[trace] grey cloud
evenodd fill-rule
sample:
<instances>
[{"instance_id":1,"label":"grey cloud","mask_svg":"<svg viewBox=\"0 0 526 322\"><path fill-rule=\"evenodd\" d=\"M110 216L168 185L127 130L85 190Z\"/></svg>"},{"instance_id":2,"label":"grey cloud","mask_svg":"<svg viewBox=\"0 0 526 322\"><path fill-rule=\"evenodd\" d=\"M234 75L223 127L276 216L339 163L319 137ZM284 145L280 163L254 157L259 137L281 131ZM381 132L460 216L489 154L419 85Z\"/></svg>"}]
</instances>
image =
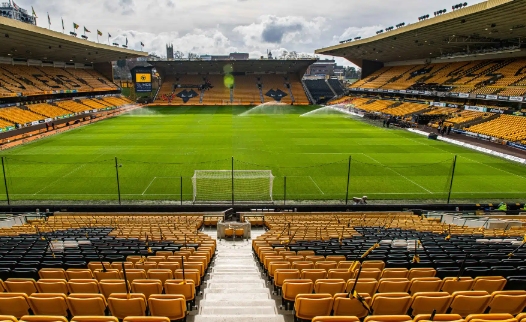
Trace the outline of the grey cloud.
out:
<instances>
[{"instance_id":1,"label":"grey cloud","mask_svg":"<svg viewBox=\"0 0 526 322\"><path fill-rule=\"evenodd\" d=\"M295 24L287 26L285 25L271 24L266 26L262 33L262 38L265 42L274 43L281 43L284 35L289 32L300 31L303 29L303 26L299 24Z\"/></svg>"}]
</instances>

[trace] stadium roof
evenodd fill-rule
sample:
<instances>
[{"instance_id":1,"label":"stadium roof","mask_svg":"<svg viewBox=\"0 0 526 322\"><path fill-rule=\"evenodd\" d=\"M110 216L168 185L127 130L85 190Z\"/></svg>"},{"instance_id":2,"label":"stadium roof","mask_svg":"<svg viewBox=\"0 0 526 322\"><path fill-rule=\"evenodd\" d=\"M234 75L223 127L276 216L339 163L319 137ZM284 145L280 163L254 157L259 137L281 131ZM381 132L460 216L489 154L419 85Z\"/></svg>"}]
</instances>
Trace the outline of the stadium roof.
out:
<instances>
[{"instance_id":1,"label":"stadium roof","mask_svg":"<svg viewBox=\"0 0 526 322\"><path fill-rule=\"evenodd\" d=\"M497 47L503 43L514 43L519 46L521 40L526 37L525 19L526 7L526 0L489 0L484 2L457 10L386 32L381 33L375 36L316 50L316 54L322 54L343 57L360 66L363 60L386 62L420 59L433 58L446 54L461 52L468 46L493 46Z\"/></svg>"},{"instance_id":2,"label":"stadium roof","mask_svg":"<svg viewBox=\"0 0 526 322\"><path fill-rule=\"evenodd\" d=\"M147 56L147 53L98 43L71 36L8 18L0 17L0 56L16 58L67 62L72 61L78 63L89 63L106 62L129 58Z\"/></svg>"},{"instance_id":3,"label":"stadium roof","mask_svg":"<svg viewBox=\"0 0 526 322\"><path fill-rule=\"evenodd\" d=\"M167 74L185 74L189 73L214 74L221 73L222 75L226 71L233 73L239 72L246 73L295 73L303 75L309 66L318 60L314 59L299 59L297 60L234 60L212 61L176 61L150 61L148 62L156 68L159 73L163 76ZM230 64L232 68L228 67Z\"/></svg>"}]
</instances>

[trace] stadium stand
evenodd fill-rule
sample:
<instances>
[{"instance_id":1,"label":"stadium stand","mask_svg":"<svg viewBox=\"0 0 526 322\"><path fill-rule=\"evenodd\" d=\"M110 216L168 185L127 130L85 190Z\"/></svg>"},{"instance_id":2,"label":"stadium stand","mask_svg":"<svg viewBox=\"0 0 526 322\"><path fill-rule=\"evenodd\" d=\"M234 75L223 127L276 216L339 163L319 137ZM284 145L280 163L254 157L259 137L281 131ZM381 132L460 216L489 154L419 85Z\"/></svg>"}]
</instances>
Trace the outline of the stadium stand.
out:
<instances>
[{"instance_id":1,"label":"stadium stand","mask_svg":"<svg viewBox=\"0 0 526 322\"><path fill-rule=\"evenodd\" d=\"M324 102L336 96L332 91L325 79L320 79L318 80L305 80L304 82L308 89L310 93L317 103Z\"/></svg>"},{"instance_id":2,"label":"stadium stand","mask_svg":"<svg viewBox=\"0 0 526 322\"><path fill-rule=\"evenodd\" d=\"M59 107L48 104L42 103L38 104L35 104L27 105L27 108L31 111L37 114L45 116L49 118L52 118L62 116L68 114L70 114L70 112L66 110Z\"/></svg>"},{"instance_id":3,"label":"stadium stand","mask_svg":"<svg viewBox=\"0 0 526 322\"><path fill-rule=\"evenodd\" d=\"M471 132L477 133L510 141L522 141L526 139L526 118L510 115L501 115L496 118L489 121L474 125L465 129Z\"/></svg>"}]
</instances>

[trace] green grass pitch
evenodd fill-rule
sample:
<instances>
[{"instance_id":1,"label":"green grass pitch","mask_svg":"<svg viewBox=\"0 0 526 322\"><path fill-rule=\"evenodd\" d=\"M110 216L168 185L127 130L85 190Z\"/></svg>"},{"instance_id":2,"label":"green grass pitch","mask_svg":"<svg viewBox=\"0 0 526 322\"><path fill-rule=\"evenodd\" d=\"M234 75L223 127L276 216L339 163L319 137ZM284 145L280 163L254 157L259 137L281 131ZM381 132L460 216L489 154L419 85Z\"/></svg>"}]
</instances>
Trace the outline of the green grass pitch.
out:
<instances>
[{"instance_id":1,"label":"green grass pitch","mask_svg":"<svg viewBox=\"0 0 526 322\"><path fill-rule=\"evenodd\" d=\"M317 107L286 106L286 114L238 116L250 107L200 107L179 106L142 108L123 115L12 149L4 151L8 191L12 201L20 203L36 200L65 201L115 202L117 198L115 156L119 164L120 186L123 202L135 202L153 200L179 202L182 188L183 199L187 202L192 200L192 176L195 170L230 170L233 158L235 170L271 170L274 176L273 199L277 202L299 200L345 200L349 155L351 160L349 197L366 195L372 200L417 200L429 202L444 202L447 197L454 155L458 155L452 192L452 200L511 200L522 201L526 191L525 166L396 129L384 129L347 116L299 117ZM243 191L235 190L236 200L243 199ZM4 186L0 184L0 198L6 199Z\"/></svg>"}]
</instances>

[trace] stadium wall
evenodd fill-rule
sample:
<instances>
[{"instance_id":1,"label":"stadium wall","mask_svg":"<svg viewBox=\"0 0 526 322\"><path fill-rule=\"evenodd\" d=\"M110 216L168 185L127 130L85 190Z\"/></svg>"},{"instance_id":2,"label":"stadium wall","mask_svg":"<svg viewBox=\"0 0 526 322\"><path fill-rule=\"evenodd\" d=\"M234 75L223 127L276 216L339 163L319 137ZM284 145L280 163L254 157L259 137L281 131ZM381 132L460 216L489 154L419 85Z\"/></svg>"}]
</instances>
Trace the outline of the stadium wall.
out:
<instances>
[{"instance_id":1,"label":"stadium wall","mask_svg":"<svg viewBox=\"0 0 526 322\"><path fill-rule=\"evenodd\" d=\"M403 61L389 62L385 63L385 67L397 66L414 65L418 64L418 65L434 63L448 63L470 61L490 60L495 59L500 59L517 58L526 57L526 51L515 51L507 53L499 54L490 54L492 53L484 54L479 54L471 56L462 57L440 58L427 59L407 60Z\"/></svg>"}]
</instances>

